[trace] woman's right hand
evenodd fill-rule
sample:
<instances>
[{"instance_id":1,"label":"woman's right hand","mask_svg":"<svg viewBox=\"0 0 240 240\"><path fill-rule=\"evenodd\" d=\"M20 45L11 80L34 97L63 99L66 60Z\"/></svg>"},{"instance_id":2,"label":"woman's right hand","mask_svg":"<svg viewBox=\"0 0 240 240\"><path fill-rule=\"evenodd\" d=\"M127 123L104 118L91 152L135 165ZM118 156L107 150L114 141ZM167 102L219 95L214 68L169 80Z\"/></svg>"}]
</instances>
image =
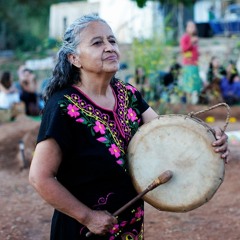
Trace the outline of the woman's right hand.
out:
<instances>
[{"instance_id":1,"label":"woman's right hand","mask_svg":"<svg viewBox=\"0 0 240 240\"><path fill-rule=\"evenodd\" d=\"M88 216L84 225L93 233L97 235L104 235L110 231L114 226L116 223L117 225L117 219L107 211L92 210Z\"/></svg>"},{"instance_id":2,"label":"woman's right hand","mask_svg":"<svg viewBox=\"0 0 240 240\"><path fill-rule=\"evenodd\" d=\"M198 42L198 37L196 36L192 36L191 39L192 44L197 44Z\"/></svg>"}]
</instances>

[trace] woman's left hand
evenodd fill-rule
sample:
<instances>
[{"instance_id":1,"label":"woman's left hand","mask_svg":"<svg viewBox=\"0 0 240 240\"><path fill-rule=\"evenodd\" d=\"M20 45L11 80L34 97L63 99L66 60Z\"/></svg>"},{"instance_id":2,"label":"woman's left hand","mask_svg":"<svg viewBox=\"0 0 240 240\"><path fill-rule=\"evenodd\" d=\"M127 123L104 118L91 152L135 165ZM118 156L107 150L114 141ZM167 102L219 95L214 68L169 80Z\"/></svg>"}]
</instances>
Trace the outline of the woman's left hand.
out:
<instances>
[{"instance_id":1,"label":"woman's left hand","mask_svg":"<svg viewBox=\"0 0 240 240\"><path fill-rule=\"evenodd\" d=\"M228 136L218 127L213 127L213 129L215 133L216 141L215 140L212 144L213 147L215 147L215 152L220 153L221 153L221 158L224 159L225 163L228 163L229 161L229 154L230 152L228 146Z\"/></svg>"}]
</instances>

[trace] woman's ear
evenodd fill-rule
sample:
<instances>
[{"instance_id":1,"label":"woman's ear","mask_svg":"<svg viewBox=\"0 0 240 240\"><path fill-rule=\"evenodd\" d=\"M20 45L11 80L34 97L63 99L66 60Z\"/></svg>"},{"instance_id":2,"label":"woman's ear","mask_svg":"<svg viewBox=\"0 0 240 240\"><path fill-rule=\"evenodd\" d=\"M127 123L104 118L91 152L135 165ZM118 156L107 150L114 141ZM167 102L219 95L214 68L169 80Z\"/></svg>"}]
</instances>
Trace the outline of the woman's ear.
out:
<instances>
[{"instance_id":1,"label":"woman's ear","mask_svg":"<svg viewBox=\"0 0 240 240\"><path fill-rule=\"evenodd\" d=\"M81 63L80 65L79 57L73 54L69 54L68 57L69 62L73 65L78 68L81 68Z\"/></svg>"}]
</instances>

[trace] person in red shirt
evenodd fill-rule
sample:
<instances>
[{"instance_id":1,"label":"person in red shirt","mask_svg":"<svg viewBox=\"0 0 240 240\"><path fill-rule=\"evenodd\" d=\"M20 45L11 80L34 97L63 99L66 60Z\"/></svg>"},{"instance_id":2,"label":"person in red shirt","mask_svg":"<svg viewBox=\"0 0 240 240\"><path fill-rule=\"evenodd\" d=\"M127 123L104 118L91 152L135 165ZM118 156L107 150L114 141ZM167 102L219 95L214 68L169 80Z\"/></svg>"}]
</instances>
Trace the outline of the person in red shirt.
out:
<instances>
[{"instance_id":1,"label":"person in red shirt","mask_svg":"<svg viewBox=\"0 0 240 240\"><path fill-rule=\"evenodd\" d=\"M182 56L183 73L181 86L182 84L182 89L185 93L186 95L186 99L187 103L192 103L193 97L192 98L193 93L197 94L197 95L201 92L202 88L202 81L199 74L198 63L199 56L198 45L198 39L196 26L194 22L190 21L188 21L186 27L186 31L180 40L180 45Z\"/></svg>"}]
</instances>

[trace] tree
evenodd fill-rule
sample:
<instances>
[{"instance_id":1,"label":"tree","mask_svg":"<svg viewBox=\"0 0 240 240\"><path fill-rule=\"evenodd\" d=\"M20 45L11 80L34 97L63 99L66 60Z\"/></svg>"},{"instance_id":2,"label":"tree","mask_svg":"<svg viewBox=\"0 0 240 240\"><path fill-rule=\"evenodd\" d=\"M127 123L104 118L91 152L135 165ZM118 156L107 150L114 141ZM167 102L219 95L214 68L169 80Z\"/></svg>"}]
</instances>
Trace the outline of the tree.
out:
<instances>
[{"instance_id":1,"label":"tree","mask_svg":"<svg viewBox=\"0 0 240 240\"><path fill-rule=\"evenodd\" d=\"M49 11L51 4L56 3L63 2L63 0L40 0L36 1L28 0L0 0L0 49L8 49L35 50L41 44L44 39L48 38L48 33ZM68 0L64 0L64 2L73 2Z\"/></svg>"}]
</instances>

